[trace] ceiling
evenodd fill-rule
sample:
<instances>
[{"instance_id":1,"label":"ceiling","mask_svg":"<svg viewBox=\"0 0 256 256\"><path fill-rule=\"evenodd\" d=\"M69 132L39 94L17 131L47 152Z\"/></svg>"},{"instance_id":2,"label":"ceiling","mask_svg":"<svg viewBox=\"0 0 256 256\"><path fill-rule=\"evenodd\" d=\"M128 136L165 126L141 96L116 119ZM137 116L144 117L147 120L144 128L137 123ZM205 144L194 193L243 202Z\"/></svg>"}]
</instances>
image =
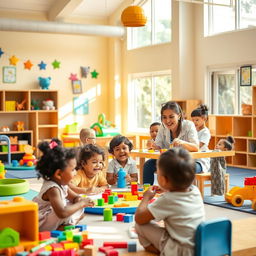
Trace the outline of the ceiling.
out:
<instances>
[{"instance_id":1,"label":"ceiling","mask_svg":"<svg viewBox=\"0 0 256 256\"><path fill-rule=\"evenodd\" d=\"M52 21L57 20L62 20L66 18L78 17L95 18L106 18L114 12L125 0L0 0L0 11L10 13L16 12L21 13L26 13L46 15L48 19Z\"/></svg>"}]
</instances>

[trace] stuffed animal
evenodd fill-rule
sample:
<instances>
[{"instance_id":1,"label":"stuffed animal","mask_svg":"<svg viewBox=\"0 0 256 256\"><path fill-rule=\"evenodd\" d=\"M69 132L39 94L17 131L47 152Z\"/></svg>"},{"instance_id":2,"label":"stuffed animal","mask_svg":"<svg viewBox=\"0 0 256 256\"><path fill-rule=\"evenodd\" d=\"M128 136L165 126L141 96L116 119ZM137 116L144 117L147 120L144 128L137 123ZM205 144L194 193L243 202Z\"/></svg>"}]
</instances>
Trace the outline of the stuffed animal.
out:
<instances>
[{"instance_id":1,"label":"stuffed animal","mask_svg":"<svg viewBox=\"0 0 256 256\"><path fill-rule=\"evenodd\" d=\"M41 103L43 103L43 110L55 110L54 101L49 99L47 100L45 100Z\"/></svg>"},{"instance_id":2,"label":"stuffed animal","mask_svg":"<svg viewBox=\"0 0 256 256\"><path fill-rule=\"evenodd\" d=\"M43 78L44 77L39 77L38 79L39 81L39 85L41 88L42 89L48 90L50 85L51 79L51 77Z\"/></svg>"},{"instance_id":3,"label":"stuffed animal","mask_svg":"<svg viewBox=\"0 0 256 256\"><path fill-rule=\"evenodd\" d=\"M25 103L28 101L25 99L20 103L16 102L16 110L18 111L26 109L25 108Z\"/></svg>"},{"instance_id":4,"label":"stuffed animal","mask_svg":"<svg viewBox=\"0 0 256 256\"><path fill-rule=\"evenodd\" d=\"M22 121L16 121L14 124L14 130L19 131L24 131L24 122Z\"/></svg>"},{"instance_id":5,"label":"stuffed animal","mask_svg":"<svg viewBox=\"0 0 256 256\"><path fill-rule=\"evenodd\" d=\"M40 101L38 100L32 99L31 102L31 110L40 110Z\"/></svg>"},{"instance_id":6,"label":"stuffed animal","mask_svg":"<svg viewBox=\"0 0 256 256\"><path fill-rule=\"evenodd\" d=\"M6 132L10 131L10 128L7 126L2 126L1 129L2 132Z\"/></svg>"}]
</instances>

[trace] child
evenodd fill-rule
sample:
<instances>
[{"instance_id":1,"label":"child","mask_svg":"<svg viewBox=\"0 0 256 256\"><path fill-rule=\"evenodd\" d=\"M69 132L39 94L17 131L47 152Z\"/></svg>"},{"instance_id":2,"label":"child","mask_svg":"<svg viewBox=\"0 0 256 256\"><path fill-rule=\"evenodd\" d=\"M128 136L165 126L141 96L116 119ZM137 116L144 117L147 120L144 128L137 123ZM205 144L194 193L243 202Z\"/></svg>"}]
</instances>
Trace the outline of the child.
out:
<instances>
[{"instance_id":1,"label":"child","mask_svg":"<svg viewBox=\"0 0 256 256\"><path fill-rule=\"evenodd\" d=\"M39 172L40 176L42 176L44 180L40 192L33 200L35 202L39 204L39 231L48 231L55 230L62 227L64 225L73 225L83 218L83 207L93 206L93 201L88 198L82 198L71 190L68 185L75 173L76 162L74 150L61 147L61 142L57 139L53 139L50 143L46 142L41 142L38 147L42 153L42 155L37 163L36 168Z\"/></svg>"},{"instance_id":2,"label":"child","mask_svg":"<svg viewBox=\"0 0 256 256\"><path fill-rule=\"evenodd\" d=\"M135 161L129 157L129 154L133 147L132 143L131 143L127 137L119 135L116 135L111 141L109 147L109 153L113 154L114 159L109 163L107 171L107 180L108 184L112 185L116 184L117 180L117 174L120 168L123 168L126 172L127 173L126 177L127 183L130 183L134 181L138 182L138 175Z\"/></svg>"},{"instance_id":3,"label":"child","mask_svg":"<svg viewBox=\"0 0 256 256\"><path fill-rule=\"evenodd\" d=\"M82 145L92 144L96 144L96 135L95 130L88 128L83 128L82 130L81 128L80 135L80 141Z\"/></svg>"},{"instance_id":4,"label":"child","mask_svg":"<svg viewBox=\"0 0 256 256\"><path fill-rule=\"evenodd\" d=\"M195 165L188 151L180 147L170 149L161 154L158 163L157 173L158 183L161 189L165 192L152 203L148 204L152 200L156 193L151 187L144 193L143 198L136 211L135 216L136 225L135 227L138 234L139 241L146 250L157 254L177 256L190 256L194 255L194 238L197 227L204 219L204 207L200 192L197 187L192 185L195 175L194 169ZM155 222L151 222L152 220L159 221L164 220L164 228Z\"/></svg>"},{"instance_id":5,"label":"child","mask_svg":"<svg viewBox=\"0 0 256 256\"><path fill-rule=\"evenodd\" d=\"M79 194L97 194L103 192L107 186L107 181L104 173L102 170L104 166L104 159L105 155L103 149L93 144L89 144L82 147L79 154L78 169L76 176L74 177L69 185L71 189L75 192Z\"/></svg>"},{"instance_id":6,"label":"child","mask_svg":"<svg viewBox=\"0 0 256 256\"><path fill-rule=\"evenodd\" d=\"M161 108L161 118L162 124L159 129L156 139L153 145L153 149L169 149L170 145L176 147L182 147L190 151L194 152L198 151L199 147L198 137L196 129L192 121L187 120L183 120L183 113L181 107L177 103L173 101L168 102L163 104ZM143 182L153 184L154 180L154 173L156 170L156 159L150 159L145 162L143 169Z\"/></svg>"},{"instance_id":7,"label":"child","mask_svg":"<svg viewBox=\"0 0 256 256\"><path fill-rule=\"evenodd\" d=\"M226 166L226 162L225 157L218 157L216 158L212 158L210 162L211 182L211 195L223 195L225 191L225 182ZM225 139L220 139L217 144L215 148L222 151L233 150L234 144L234 138L231 136L229 136Z\"/></svg>"},{"instance_id":8,"label":"child","mask_svg":"<svg viewBox=\"0 0 256 256\"><path fill-rule=\"evenodd\" d=\"M211 137L209 129L207 128L205 124L208 119L208 109L206 105L200 105L197 109L193 110L191 114L192 120L194 122L198 135L199 142L199 146L201 151L209 151L208 147L209 143ZM209 171L210 163L210 159L208 158L203 158L201 159L197 159L196 162L196 167L195 169L196 173L200 173Z\"/></svg>"},{"instance_id":9,"label":"child","mask_svg":"<svg viewBox=\"0 0 256 256\"><path fill-rule=\"evenodd\" d=\"M150 138L147 142L147 149L151 149L153 148L153 144L156 138L159 128L161 124L159 122L155 122L151 124L150 127L150 134L151 140Z\"/></svg>"}]
</instances>

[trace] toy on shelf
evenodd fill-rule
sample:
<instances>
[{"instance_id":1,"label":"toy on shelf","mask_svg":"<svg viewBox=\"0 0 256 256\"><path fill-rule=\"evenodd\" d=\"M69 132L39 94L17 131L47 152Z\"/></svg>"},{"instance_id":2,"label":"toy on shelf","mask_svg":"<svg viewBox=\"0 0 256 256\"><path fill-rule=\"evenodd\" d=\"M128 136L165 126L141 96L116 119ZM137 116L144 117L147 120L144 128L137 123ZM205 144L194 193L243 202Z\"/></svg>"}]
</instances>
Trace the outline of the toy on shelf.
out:
<instances>
[{"instance_id":1,"label":"toy on shelf","mask_svg":"<svg viewBox=\"0 0 256 256\"><path fill-rule=\"evenodd\" d=\"M33 147L29 145L25 145L24 148L25 154L21 160L20 161L19 163L22 167L24 165L29 167L34 166L36 162L36 158L33 154Z\"/></svg>"},{"instance_id":2,"label":"toy on shelf","mask_svg":"<svg viewBox=\"0 0 256 256\"><path fill-rule=\"evenodd\" d=\"M98 122L94 123L90 128L94 129L97 137L106 136L114 136L120 134L114 124L109 121L106 120L105 115L104 113L100 113L98 117Z\"/></svg>"},{"instance_id":3,"label":"toy on shelf","mask_svg":"<svg viewBox=\"0 0 256 256\"><path fill-rule=\"evenodd\" d=\"M16 103L16 101L5 101L5 110L8 111L15 111Z\"/></svg>"},{"instance_id":4,"label":"toy on shelf","mask_svg":"<svg viewBox=\"0 0 256 256\"><path fill-rule=\"evenodd\" d=\"M2 126L1 129L2 132L6 132L10 131L10 128L7 126Z\"/></svg>"},{"instance_id":5,"label":"toy on shelf","mask_svg":"<svg viewBox=\"0 0 256 256\"><path fill-rule=\"evenodd\" d=\"M251 200L252 202L252 209L255 210L256 210L256 175L255 177L251 177L247 178L244 179L244 187L240 187L236 186L231 189L227 194L226 192L225 199L226 201L236 207L241 207L243 204L245 199L246 200Z\"/></svg>"},{"instance_id":6,"label":"toy on shelf","mask_svg":"<svg viewBox=\"0 0 256 256\"><path fill-rule=\"evenodd\" d=\"M24 131L24 122L22 121L16 121L14 124L14 130L19 131Z\"/></svg>"},{"instance_id":7,"label":"toy on shelf","mask_svg":"<svg viewBox=\"0 0 256 256\"><path fill-rule=\"evenodd\" d=\"M27 101L27 99L25 99L20 103L16 102L16 110L18 111L25 110L25 104Z\"/></svg>"},{"instance_id":8,"label":"toy on shelf","mask_svg":"<svg viewBox=\"0 0 256 256\"><path fill-rule=\"evenodd\" d=\"M31 110L40 110L40 101L35 99L32 99L31 102Z\"/></svg>"},{"instance_id":9,"label":"toy on shelf","mask_svg":"<svg viewBox=\"0 0 256 256\"><path fill-rule=\"evenodd\" d=\"M51 79L51 77L43 78L44 77L40 77L38 78L39 82L39 85L41 89L48 90L50 85Z\"/></svg>"},{"instance_id":10,"label":"toy on shelf","mask_svg":"<svg viewBox=\"0 0 256 256\"><path fill-rule=\"evenodd\" d=\"M49 99L46 100L45 99L42 103L44 104L43 105L42 109L45 110L55 110L54 101Z\"/></svg>"}]
</instances>

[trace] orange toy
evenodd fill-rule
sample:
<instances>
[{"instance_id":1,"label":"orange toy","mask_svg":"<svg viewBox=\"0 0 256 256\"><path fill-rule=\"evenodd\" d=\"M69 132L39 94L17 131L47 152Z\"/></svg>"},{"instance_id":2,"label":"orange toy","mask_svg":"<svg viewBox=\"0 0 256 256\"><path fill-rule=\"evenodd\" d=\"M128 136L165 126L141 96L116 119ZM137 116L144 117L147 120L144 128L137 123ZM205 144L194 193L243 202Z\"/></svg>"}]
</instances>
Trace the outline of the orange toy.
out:
<instances>
[{"instance_id":1,"label":"orange toy","mask_svg":"<svg viewBox=\"0 0 256 256\"><path fill-rule=\"evenodd\" d=\"M29 145L25 145L24 148L25 154L21 160L19 162L20 165L25 165L30 167L34 165L35 165L36 161L36 157L33 154L33 147Z\"/></svg>"},{"instance_id":2,"label":"orange toy","mask_svg":"<svg viewBox=\"0 0 256 256\"><path fill-rule=\"evenodd\" d=\"M14 130L20 131L24 131L24 122L22 121L16 121L14 124Z\"/></svg>"},{"instance_id":3,"label":"orange toy","mask_svg":"<svg viewBox=\"0 0 256 256\"><path fill-rule=\"evenodd\" d=\"M252 202L252 209L255 210L256 210L256 177L251 177L253 178L245 178L244 183L245 186L243 187L237 187L239 186L233 187L227 194L226 192L225 199L226 201L234 206L239 207L241 207L243 204L244 200L251 200Z\"/></svg>"}]
</instances>

